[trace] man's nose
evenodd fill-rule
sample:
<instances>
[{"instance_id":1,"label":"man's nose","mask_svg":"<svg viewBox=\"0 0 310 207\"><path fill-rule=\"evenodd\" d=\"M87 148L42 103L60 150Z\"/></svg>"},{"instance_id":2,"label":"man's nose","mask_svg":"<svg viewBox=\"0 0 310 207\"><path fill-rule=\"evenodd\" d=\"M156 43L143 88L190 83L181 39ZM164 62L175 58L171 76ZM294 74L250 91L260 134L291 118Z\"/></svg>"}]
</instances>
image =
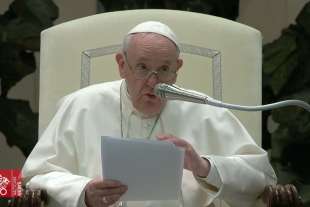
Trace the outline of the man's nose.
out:
<instances>
[{"instance_id":1,"label":"man's nose","mask_svg":"<svg viewBox=\"0 0 310 207\"><path fill-rule=\"evenodd\" d=\"M150 87L154 88L153 87L160 82L158 76L157 72L156 71L152 71L147 78L147 83Z\"/></svg>"}]
</instances>

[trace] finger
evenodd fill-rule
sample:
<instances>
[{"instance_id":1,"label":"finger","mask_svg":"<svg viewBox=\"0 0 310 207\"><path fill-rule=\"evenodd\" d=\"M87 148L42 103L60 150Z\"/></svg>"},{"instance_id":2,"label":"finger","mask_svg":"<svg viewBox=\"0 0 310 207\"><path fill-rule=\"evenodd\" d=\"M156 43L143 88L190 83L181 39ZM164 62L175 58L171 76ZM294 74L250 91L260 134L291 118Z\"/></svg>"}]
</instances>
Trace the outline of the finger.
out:
<instances>
[{"instance_id":1,"label":"finger","mask_svg":"<svg viewBox=\"0 0 310 207\"><path fill-rule=\"evenodd\" d=\"M186 148L190 147L189 146L189 144L183 140L177 138L174 138L170 139L172 143L179 147Z\"/></svg>"},{"instance_id":2,"label":"finger","mask_svg":"<svg viewBox=\"0 0 310 207\"><path fill-rule=\"evenodd\" d=\"M159 134L155 136L157 137L156 138L159 140L163 140L175 137L173 135L165 134Z\"/></svg>"},{"instance_id":3,"label":"finger","mask_svg":"<svg viewBox=\"0 0 310 207\"><path fill-rule=\"evenodd\" d=\"M102 181L97 181L93 183L93 187L97 189L111 188L115 188L120 187L125 185L123 184L119 181L113 180L100 180Z\"/></svg>"},{"instance_id":4,"label":"finger","mask_svg":"<svg viewBox=\"0 0 310 207\"><path fill-rule=\"evenodd\" d=\"M175 136L167 134L158 134L160 135L156 135L156 138L161 141L170 141L170 142L172 141L183 140Z\"/></svg>"},{"instance_id":5,"label":"finger","mask_svg":"<svg viewBox=\"0 0 310 207\"><path fill-rule=\"evenodd\" d=\"M188 143L182 139L176 137L171 135L162 135L164 136L160 136L156 137L159 139L157 140L163 141L167 141L174 144L175 145L179 147L186 148L189 146L189 143Z\"/></svg>"},{"instance_id":6,"label":"finger","mask_svg":"<svg viewBox=\"0 0 310 207\"><path fill-rule=\"evenodd\" d=\"M115 203L120 199L121 195L120 195L114 194L116 195L106 196L102 197L102 201L105 205L109 205L108 206L113 204Z\"/></svg>"},{"instance_id":7,"label":"finger","mask_svg":"<svg viewBox=\"0 0 310 207\"><path fill-rule=\"evenodd\" d=\"M120 194L122 195L123 194L128 190L127 186L121 186L123 187L115 188L109 188L98 191L96 192L98 193L102 196L109 196L117 194L117 195Z\"/></svg>"}]
</instances>

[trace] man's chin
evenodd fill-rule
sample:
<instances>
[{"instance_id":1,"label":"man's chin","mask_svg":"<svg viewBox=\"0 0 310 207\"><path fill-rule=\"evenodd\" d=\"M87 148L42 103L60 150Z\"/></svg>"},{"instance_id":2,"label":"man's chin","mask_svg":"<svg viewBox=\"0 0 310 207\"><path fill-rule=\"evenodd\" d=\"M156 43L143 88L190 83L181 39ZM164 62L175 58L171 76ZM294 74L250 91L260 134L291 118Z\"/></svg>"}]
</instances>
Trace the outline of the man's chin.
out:
<instances>
[{"instance_id":1,"label":"man's chin","mask_svg":"<svg viewBox=\"0 0 310 207\"><path fill-rule=\"evenodd\" d=\"M141 108L142 109L138 111L142 112L146 117L152 117L158 115L161 111L165 104L159 99L160 100L151 100L145 101L145 102Z\"/></svg>"}]
</instances>

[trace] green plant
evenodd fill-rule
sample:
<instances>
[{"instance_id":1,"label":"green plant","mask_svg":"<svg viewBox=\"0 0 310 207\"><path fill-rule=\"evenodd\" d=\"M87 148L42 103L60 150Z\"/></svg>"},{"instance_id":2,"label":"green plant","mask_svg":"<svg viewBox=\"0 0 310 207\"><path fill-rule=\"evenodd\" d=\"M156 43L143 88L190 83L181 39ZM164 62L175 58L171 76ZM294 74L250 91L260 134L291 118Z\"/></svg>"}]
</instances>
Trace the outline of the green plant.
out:
<instances>
[{"instance_id":1,"label":"green plant","mask_svg":"<svg viewBox=\"0 0 310 207\"><path fill-rule=\"evenodd\" d=\"M33 112L30 107L28 101L12 99L7 97L9 90L24 77L32 73L36 70L36 65L34 52L39 51L40 43L40 31L53 25L53 21L58 17L58 9L52 0L14 0L11 4L8 10L2 15L0 15L0 76L1 86L0 109L0 130L5 136L9 146L15 145L22 150L23 153L26 157L30 153L37 140L38 118L38 114Z\"/></svg>"},{"instance_id":2,"label":"green plant","mask_svg":"<svg viewBox=\"0 0 310 207\"><path fill-rule=\"evenodd\" d=\"M296 23L283 30L281 37L273 42L265 45L263 49L263 102L268 103L285 99L298 99L310 102L310 2L304 6L304 7L296 19ZM269 134L266 130L264 134L264 143L265 147L271 146L271 160L278 177L278 183L294 183L298 188L306 206L310 206L310 167L307 160L310 156L310 113L298 107L286 107L288 108L277 109L270 112L264 112L264 128L267 128L267 118L270 116L277 124L276 130Z\"/></svg>"}]
</instances>

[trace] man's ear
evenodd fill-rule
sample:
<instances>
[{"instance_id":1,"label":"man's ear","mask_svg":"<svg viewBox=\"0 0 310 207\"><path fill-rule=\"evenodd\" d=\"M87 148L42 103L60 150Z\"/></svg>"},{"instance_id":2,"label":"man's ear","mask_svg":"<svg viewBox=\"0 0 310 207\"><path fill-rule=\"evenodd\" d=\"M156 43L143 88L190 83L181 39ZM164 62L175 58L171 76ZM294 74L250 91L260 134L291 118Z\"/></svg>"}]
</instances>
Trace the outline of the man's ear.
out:
<instances>
[{"instance_id":1,"label":"man's ear","mask_svg":"<svg viewBox=\"0 0 310 207\"><path fill-rule=\"evenodd\" d=\"M126 74L125 62L124 55L121 53L117 53L115 56L116 61L118 65L119 74L121 78L125 78Z\"/></svg>"},{"instance_id":2,"label":"man's ear","mask_svg":"<svg viewBox=\"0 0 310 207\"><path fill-rule=\"evenodd\" d=\"M177 64L176 71L177 71L181 68L183 64L183 60L179 58L177 60ZM173 81L172 82L174 85L177 79L177 75Z\"/></svg>"},{"instance_id":3,"label":"man's ear","mask_svg":"<svg viewBox=\"0 0 310 207\"><path fill-rule=\"evenodd\" d=\"M177 61L177 70L175 71L177 71L181 68L183 64L183 60L180 58L178 58Z\"/></svg>"}]
</instances>

